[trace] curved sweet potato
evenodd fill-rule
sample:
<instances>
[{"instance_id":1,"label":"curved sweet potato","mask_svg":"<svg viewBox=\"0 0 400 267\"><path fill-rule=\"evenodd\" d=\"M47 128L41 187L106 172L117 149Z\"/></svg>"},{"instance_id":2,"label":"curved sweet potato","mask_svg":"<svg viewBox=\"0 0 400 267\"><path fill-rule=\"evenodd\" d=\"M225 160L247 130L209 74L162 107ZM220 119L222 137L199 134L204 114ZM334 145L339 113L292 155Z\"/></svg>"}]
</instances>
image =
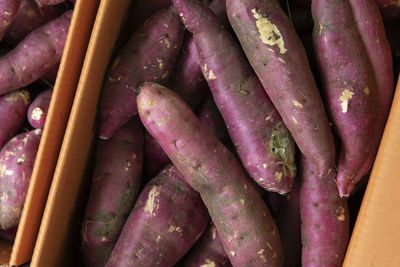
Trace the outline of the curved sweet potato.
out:
<instances>
[{"instance_id":1,"label":"curved sweet potato","mask_svg":"<svg viewBox=\"0 0 400 267\"><path fill-rule=\"evenodd\" d=\"M275 0L227 0L227 10L229 19L246 55L274 105L282 117L285 124L290 131L299 148L318 168L320 173L328 173L333 166L335 157L335 150L333 138L323 104L314 80L304 48L288 18Z\"/></svg>"},{"instance_id":2,"label":"curved sweet potato","mask_svg":"<svg viewBox=\"0 0 400 267\"><path fill-rule=\"evenodd\" d=\"M208 210L217 229L225 250L234 266L281 266L283 259L282 250L277 229L267 207L261 197L254 184L250 181L239 162L229 151L198 119L182 99L172 91L160 85L152 83L145 83L142 87L137 99L139 114L144 125L152 136L158 141L179 171L194 190L200 193L202 199Z\"/></svg>"},{"instance_id":3,"label":"curved sweet potato","mask_svg":"<svg viewBox=\"0 0 400 267\"><path fill-rule=\"evenodd\" d=\"M107 267L120 266L171 266L178 262L194 244L206 228L209 218L207 211L198 193L193 190L184 180L182 176L174 166L167 166L160 174L150 181L142 191L135 205L126 222L121 234L109 260L106 265Z\"/></svg>"},{"instance_id":4,"label":"curved sweet potato","mask_svg":"<svg viewBox=\"0 0 400 267\"><path fill-rule=\"evenodd\" d=\"M0 96L0 120L1 124L0 131L0 150L13 136L19 130L23 123L26 117L26 112L28 108L30 101L30 95L28 91L24 90L20 90L12 92L5 95Z\"/></svg>"},{"instance_id":5,"label":"curved sweet potato","mask_svg":"<svg viewBox=\"0 0 400 267\"><path fill-rule=\"evenodd\" d=\"M33 128L39 129L43 129L45 124L46 119L53 91L53 89L47 89L41 93L35 98L31 104L28 109L28 120L30 124Z\"/></svg>"},{"instance_id":6,"label":"curved sweet potato","mask_svg":"<svg viewBox=\"0 0 400 267\"><path fill-rule=\"evenodd\" d=\"M31 131L19 134L10 140L2 149L0 153L0 227L5 230L15 227L18 225L22 211L32 172L42 132L41 129L36 129Z\"/></svg>"},{"instance_id":7,"label":"curved sweet potato","mask_svg":"<svg viewBox=\"0 0 400 267\"><path fill-rule=\"evenodd\" d=\"M147 81L166 83L171 72L182 43L184 31L183 26L180 22L177 12L174 9L170 8L161 10L152 16L130 39L113 61L108 73L105 78L100 101L100 121L99 136L103 139L108 139L124 124L134 115L137 114L136 98L137 90L140 84Z\"/></svg>"},{"instance_id":8,"label":"curved sweet potato","mask_svg":"<svg viewBox=\"0 0 400 267\"><path fill-rule=\"evenodd\" d=\"M118 130L110 140L99 140L96 149L96 157L94 173L93 173L91 190L84 217L81 235L82 239L83 255L85 263L89 266L104 266L108 260L121 232L126 220L134 205L135 201L140 189L142 168L143 164L143 129L138 116L135 116L119 130Z\"/></svg>"}]
</instances>

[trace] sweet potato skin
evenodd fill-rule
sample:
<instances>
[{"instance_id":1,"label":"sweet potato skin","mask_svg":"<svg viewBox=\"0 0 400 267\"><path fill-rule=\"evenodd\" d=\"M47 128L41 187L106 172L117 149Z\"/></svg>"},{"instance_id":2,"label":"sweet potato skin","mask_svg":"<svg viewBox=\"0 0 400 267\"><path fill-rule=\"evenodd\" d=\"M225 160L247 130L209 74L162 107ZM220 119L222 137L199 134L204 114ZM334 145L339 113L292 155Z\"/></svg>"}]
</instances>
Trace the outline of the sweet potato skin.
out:
<instances>
[{"instance_id":1,"label":"sweet potato skin","mask_svg":"<svg viewBox=\"0 0 400 267\"><path fill-rule=\"evenodd\" d=\"M1 125L0 130L0 150L13 136L19 130L23 123L25 119L28 106L30 102L30 95L28 91L24 90L18 90L4 95L0 96L0 121Z\"/></svg>"},{"instance_id":2,"label":"sweet potato skin","mask_svg":"<svg viewBox=\"0 0 400 267\"><path fill-rule=\"evenodd\" d=\"M300 193L301 228L302 242L303 246L302 253L302 266L342 266L342 264L347 246L349 231L349 215L347 205L347 200L340 198L334 179L336 172L333 172L327 175L322 175L318 174L316 167L302 155L300 169L301 180Z\"/></svg>"},{"instance_id":3,"label":"sweet potato skin","mask_svg":"<svg viewBox=\"0 0 400 267\"><path fill-rule=\"evenodd\" d=\"M12 22L15 18L19 8L21 1L22 0L1 0L0 3L0 40L2 40L5 34L10 26Z\"/></svg>"},{"instance_id":4,"label":"sweet potato skin","mask_svg":"<svg viewBox=\"0 0 400 267\"><path fill-rule=\"evenodd\" d=\"M198 267L207 266L222 267L230 261L223 247L216 229L215 224L211 223L206 230L202 236L191 250L186 257L183 267Z\"/></svg>"},{"instance_id":5,"label":"sweet potato skin","mask_svg":"<svg viewBox=\"0 0 400 267\"><path fill-rule=\"evenodd\" d=\"M209 91L207 83L204 78L199 63L199 59L196 46L193 37L190 33L187 33L184 40L181 51L174 68L169 84L171 85L171 89L174 91L194 110L196 109ZM146 135L145 148L145 164L144 168L147 177L153 177L170 161L160 146L150 135ZM225 0L215 0L211 3L210 7L224 24L228 24L225 5ZM211 121L210 121L210 123L216 123Z\"/></svg>"},{"instance_id":6,"label":"sweet potato skin","mask_svg":"<svg viewBox=\"0 0 400 267\"><path fill-rule=\"evenodd\" d=\"M300 149L320 169L320 173L327 173L333 165L335 154L335 149L332 135L322 101L315 83L304 48L291 23L276 1L246 0L227 0L227 9L228 17L246 55L269 96Z\"/></svg>"},{"instance_id":7,"label":"sweet potato skin","mask_svg":"<svg viewBox=\"0 0 400 267\"><path fill-rule=\"evenodd\" d=\"M282 193L290 191L292 182L296 172L294 160L294 143L290 134L278 113L269 99L261 84L248 63L242 51L228 31L224 29L210 9L195 1L173 0L174 4L178 9L184 23L189 31L193 33L202 67L203 74L208 83L216 103L223 116L236 150L245 168L252 178L261 186L267 190Z\"/></svg>"},{"instance_id":8,"label":"sweet potato skin","mask_svg":"<svg viewBox=\"0 0 400 267\"><path fill-rule=\"evenodd\" d=\"M82 238L83 257L86 264L93 267L105 265L121 232L125 222L134 204L140 189L142 168L143 164L143 127L140 122L139 117L135 116L119 130L118 130L110 140L99 140L96 149L96 157L94 173L93 173L91 190L84 217L81 234Z\"/></svg>"},{"instance_id":9,"label":"sweet potato skin","mask_svg":"<svg viewBox=\"0 0 400 267\"><path fill-rule=\"evenodd\" d=\"M35 0L38 4L40 6L52 5L56 5L67 1L68 0Z\"/></svg>"},{"instance_id":10,"label":"sweet potato skin","mask_svg":"<svg viewBox=\"0 0 400 267\"><path fill-rule=\"evenodd\" d=\"M391 50L385 31L383 21L376 4L375 0L351 0L350 4L352 8L355 20L373 69L374 75L377 84L378 106L379 104L377 119L377 140L381 138L386 122L393 98L394 90L393 64ZM361 172L363 177L371 167L375 157L371 157L361 170Z\"/></svg>"},{"instance_id":11,"label":"sweet potato skin","mask_svg":"<svg viewBox=\"0 0 400 267\"><path fill-rule=\"evenodd\" d=\"M281 266L283 259L282 251L277 228L255 186L246 175L241 165L234 157L198 119L184 102L172 91L160 85L152 83L145 83L142 87L137 99L139 112L142 122L152 136L158 141L171 160L193 189L199 192L218 231L225 250L234 266Z\"/></svg>"},{"instance_id":12,"label":"sweet potato skin","mask_svg":"<svg viewBox=\"0 0 400 267\"><path fill-rule=\"evenodd\" d=\"M359 31L355 22L349 1L337 0L321 0L312 2L312 12L315 23L313 38L317 62L321 75L326 103L336 131L341 143L337 181L339 191L341 196L348 196L358 181L366 174L365 165L372 163L379 141L376 134L379 126L378 119L379 113L378 108L379 104L377 86L373 69Z\"/></svg>"},{"instance_id":13,"label":"sweet potato skin","mask_svg":"<svg viewBox=\"0 0 400 267\"><path fill-rule=\"evenodd\" d=\"M160 174L150 181L142 191L133 209L128 218L121 234L109 260L106 265L107 267L122 266L171 266L178 262L194 244L201 235L207 226L209 218L207 211L198 193L193 190L184 180L182 176L174 166L170 165L163 170Z\"/></svg>"},{"instance_id":14,"label":"sweet potato skin","mask_svg":"<svg viewBox=\"0 0 400 267\"><path fill-rule=\"evenodd\" d=\"M2 149L0 153L0 192L1 196L0 201L0 227L4 230L12 228L18 225L22 211L32 172L42 132L39 128L31 131L19 134L12 138Z\"/></svg>"},{"instance_id":15,"label":"sweet potato skin","mask_svg":"<svg viewBox=\"0 0 400 267\"><path fill-rule=\"evenodd\" d=\"M63 4L61 5L47 6L40 8L34 0L21 0L21 3L15 18L12 23L9 27L4 37L4 41L8 44L12 46L16 45L21 41L31 32L35 29L54 19L55 19L67 11L67 6Z\"/></svg>"},{"instance_id":16,"label":"sweet potato skin","mask_svg":"<svg viewBox=\"0 0 400 267\"><path fill-rule=\"evenodd\" d=\"M38 28L32 32L12 50L4 56L0 58L0 95L17 89L27 85L35 81L60 62L66 39L73 11L71 9L56 19Z\"/></svg>"},{"instance_id":17,"label":"sweet potato skin","mask_svg":"<svg viewBox=\"0 0 400 267\"><path fill-rule=\"evenodd\" d=\"M180 22L178 14L172 8L160 10L152 16L130 39L113 61L104 82L100 104L100 125L99 134L101 139L108 139L125 123L134 115L137 114L136 97L138 88L140 84L146 81L150 81L162 83L166 83L171 72L182 43L184 31L183 26Z\"/></svg>"},{"instance_id":18,"label":"sweet potato skin","mask_svg":"<svg viewBox=\"0 0 400 267\"><path fill-rule=\"evenodd\" d=\"M39 129L43 129L45 124L46 119L50 103L53 91L53 89L47 89L39 94L33 101L29 107L28 110L28 120L30 124L33 128Z\"/></svg>"}]
</instances>

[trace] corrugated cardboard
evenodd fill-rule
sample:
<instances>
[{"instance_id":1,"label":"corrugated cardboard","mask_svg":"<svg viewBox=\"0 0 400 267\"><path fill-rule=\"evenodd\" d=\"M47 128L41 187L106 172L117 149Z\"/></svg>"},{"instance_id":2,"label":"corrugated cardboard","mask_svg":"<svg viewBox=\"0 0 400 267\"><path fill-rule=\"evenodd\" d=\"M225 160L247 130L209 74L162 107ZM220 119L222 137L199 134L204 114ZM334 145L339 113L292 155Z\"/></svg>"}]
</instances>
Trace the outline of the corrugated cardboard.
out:
<instances>
[{"instance_id":1,"label":"corrugated cardboard","mask_svg":"<svg viewBox=\"0 0 400 267\"><path fill-rule=\"evenodd\" d=\"M78 0L76 4L59 71L44 130L38 152L19 227L15 242L13 244L2 241L0 243L0 264L5 265L20 265L29 261L32 255L42 216L61 145L69 116L76 88L82 67L84 58L98 5L99 0Z\"/></svg>"},{"instance_id":2,"label":"corrugated cardboard","mask_svg":"<svg viewBox=\"0 0 400 267\"><path fill-rule=\"evenodd\" d=\"M376 159L353 232L345 260L344 266L349 267L396 267L400 266L400 160L400 82L399 80L390 114Z\"/></svg>"},{"instance_id":3,"label":"corrugated cardboard","mask_svg":"<svg viewBox=\"0 0 400 267\"><path fill-rule=\"evenodd\" d=\"M75 250L72 246L74 242L70 238L69 230L74 226L68 222L73 221L75 210L79 208L79 194L85 171L92 142L95 132L95 119L100 91L103 82L103 78L122 24L124 14L129 10L130 0L102 0L96 18L89 44L70 117L55 172L38 237L32 259L31 266L75 266L74 257L68 257L68 253Z\"/></svg>"},{"instance_id":4,"label":"corrugated cardboard","mask_svg":"<svg viewBox=\"0 0 400 267\"><path fill-rule=\"evenodd\" d=\"M72 251L77 251L69 239L69 235L79 235L78 230L71 225L77 225L75 210L80 208L79 198L84 186L84 174L88 167L91 146L95 136L95 122L96 110L104 74L112 52L122 21L122 12L127 10L130 0L103 0L99 9L78 87L77 92L50 192L49 197L32 260L32 266L74 266L66 255ZM345 260L345 266L400 266L400 249L398 245L400 238L400 209L400 200L397 190L400 186L400 175L395 171L400 165L400 157L397 151L400 151L400 93L398 89L393 105L389 120L373 170L369 184Z\"/></svg>"}]
</instances>

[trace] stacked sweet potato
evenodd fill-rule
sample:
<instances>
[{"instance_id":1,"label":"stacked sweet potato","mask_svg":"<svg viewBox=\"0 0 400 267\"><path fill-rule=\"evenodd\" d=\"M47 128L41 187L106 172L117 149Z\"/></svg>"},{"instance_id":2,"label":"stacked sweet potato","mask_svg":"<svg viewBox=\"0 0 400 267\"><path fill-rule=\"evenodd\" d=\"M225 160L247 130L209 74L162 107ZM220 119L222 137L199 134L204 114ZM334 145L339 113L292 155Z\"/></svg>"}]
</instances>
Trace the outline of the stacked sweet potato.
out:
<instances>
[{"instance_id":1,"label":"stacked sweet potato","mask_svg":"<svg viewBox=\"0 0 400 267\"><path fill-rule=\"evenodd\" d=\"M2 21L0 29L0 44L2 51L0 59L0 186L0 220L1 236L8 240L13 240L20 219L34 164L52 94L52 88L63 51L72 15L72 5L64 3L56 5L40 7L34 0L0 0L0 16Z\"/></svg>"},{"instance_id":2,"label":"stacked sweet potato","mask_svg":"<svg viewBox=\"0 0 400 267\"><path fill-rule=\"evenodd\" d=\"M134 34L112 61L105 79L99 109L99 134L92 185L82 229L83 259L88 266L341 266L346 251L353 214L349 214L348 201L352 202L352 194L364 184L374 160L388 115L394 91L394 77L391 51L379 7L383 1L338 0L288 1L262 0L224 0L202 1L197 0L149 1L139 0L134 3L130 27Z\"/></svg>"}]
</instances>

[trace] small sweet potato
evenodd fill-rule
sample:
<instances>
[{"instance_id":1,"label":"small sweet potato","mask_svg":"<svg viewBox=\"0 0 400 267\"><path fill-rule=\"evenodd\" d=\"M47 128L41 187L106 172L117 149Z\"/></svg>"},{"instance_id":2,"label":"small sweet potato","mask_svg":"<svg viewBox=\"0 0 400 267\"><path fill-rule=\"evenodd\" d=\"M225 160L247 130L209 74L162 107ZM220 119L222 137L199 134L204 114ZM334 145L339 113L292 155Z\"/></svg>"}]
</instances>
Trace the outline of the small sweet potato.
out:
<instances>
[{"instance_id":1,"label":"small sweet potato","mask_svg":"<svg viewBox=\"0 0 400 267\"><path fill-rule=\"evenodd\" d=\"M22 211L32 172L41 136L42 131L41 129L37 129L28 132L22 133L12 138L2 149L0 153L0 227L5 230L15 227L18 225Z\"/></svg>"},{"instance_id":2,"label":"small sweet potato","mask_svg":"<svg viewBox=\"0 0 400 267\"><path fill-rule=\"evenodd\" d=\"M277 228L265 204L255 186L248 177L240 163L231 153L199 120L179 96L172 91L160 85L153 83L145 83L141 89L137 99L139 114L144 125L152 136L158 141L179 171L194 190L199 192L217 229L224 248L234 266L281 266L283 258L281 245Z\"/></svg>"},{"instance_id":3,"label":"small sweet potato","mask_svg":"<svg viewBox=\"0 0 400 267\"><path fill-rule=\"evenodd\" d=\"M150 81L162 83L166 83L171 72L183 40L184 30L183 25L180 23L178 14L173 8L163 9L154 14L130 39L114 59L104 81L100 103L100 123L99 136L103 139L108 139L124 124L134 115L137 114L136 97L137 91L140 84L146 81Z\"/></svg>"},{"instance_id":4,"label":"small sweet potato","mask_svg":"<svg viewBox=\"0 0 400 267\"><path fill-rule=\"evenodd\" d=\"M326 175L319 174L316 167L307 159L302 155L300 169L301 182L300 189L301 232L302 243L303 247L302 252L302 266L306 267L311 266L342 266L349 235L349 215L347 205L347 200L340 197L338 193L336 184L334 180L336 172L334 171Z\"/></svg>"},{"instance_id":5,"label":"small sweet potato","mask_svg":"<svg viewBox=\"0 0 400 267\"><path fill-rule=\"evenodd\" d=\"M18 10L20 6L21 0L0 0L0 41L2 40L5 34L10 26L12 22L15 18L17 14Z\"/></svg>"},{"instance_id":6,"label":"small sweet potato","mask_svg":"<svg viewBox=\"0 0 400 267\"><path fill-rule=\"evenodd\" d=\"M67 7L65 4L52 6L45 6L40 8L34 0L21 0L20 6L15 18L6 33L3 40L8 44L12 46L16 45L21 41L31 32L37 28L54 19L55 19L67 11Z\"/></svg>"},{"instance_id":7,"label":"small sweet potato","mask_svg":"<svg viewBox=\"0 0 400 267\"><path fill-rule=\"evenodd\" d=\"M20 88L33 82L39 78L55 66L60 62L66 39L73 11L71 9L59 17L38 28L32 32L12 50L4 56L0 58L0 95Z\"/></svg>"},{"instance_id":8,"label":"small sweet potato","mask_svg":"<svg viewBox=\"0 0 400 267\"><path fill-rule=\"evenodd\" d=\"M45 124L46 119L50 103L53 91L53 89L47 89L41 93L35 98L31 104L28 109L28 120L30 124L33 128L39 129L43 129Z\"/></svg>"},{"instance_id":9,"label":"small sweet potato","mask_svg":"<svg viewBox=\"0 0 400 267\"><path fill-rule=\"evenodd\" d=\"M1 123L0 132L0 150L13 136L19 130L23 123L25 119L28 106L30 102L30 95L28 91L24 90L18 90L4 95L0 96L0 125Z\"/></svg>"},{"instance_id":10,"label":"small sweet potato","mask_svg":"<svg viewBox=\"0 0 400 267\"><path fill-rule=\"evenodd\" d=\"M176 167L170 165L163 170L160 174L150 181L142 191L136 202L134 207L127 220L116 245L106 266L108 267L119 266L171 266L178 262L194 244L205 230L209 219L207 210L201 200L200 195L196 192L186 183Z\"/></svg>"},{"instance_id":11,"label":"small sweet potato","mask_svg":"<svg viewBox=\"0 0 400 267\"><path fill-rule=\"evenodd\" d=\"M327 173L333 165L335 158L335 150L333 138L325 110L320 96L303 46L291 23L279 5L275 0L227 0L227 11L229 19L245 53L268 95L281 116L285 124L290 131L300 150L317 166L321 173Z\"/></svg>"},{"instance_id":12,"label":"small sweet potato","mask_svg":"<svg viewBox=\"0 0 400 267\"><path fill-rule=\"evenodd\" d=\"M105 265L117 241L126 220L133 207L140 189L142 168L143 164L143 129L138 116L134 116L133 118L114 134L110 140L97 140L95 167L92 179L91 190L84 217L81 234L82 238L83 257L86 264L93 267Z\"/></svg>"}]
</instances>

